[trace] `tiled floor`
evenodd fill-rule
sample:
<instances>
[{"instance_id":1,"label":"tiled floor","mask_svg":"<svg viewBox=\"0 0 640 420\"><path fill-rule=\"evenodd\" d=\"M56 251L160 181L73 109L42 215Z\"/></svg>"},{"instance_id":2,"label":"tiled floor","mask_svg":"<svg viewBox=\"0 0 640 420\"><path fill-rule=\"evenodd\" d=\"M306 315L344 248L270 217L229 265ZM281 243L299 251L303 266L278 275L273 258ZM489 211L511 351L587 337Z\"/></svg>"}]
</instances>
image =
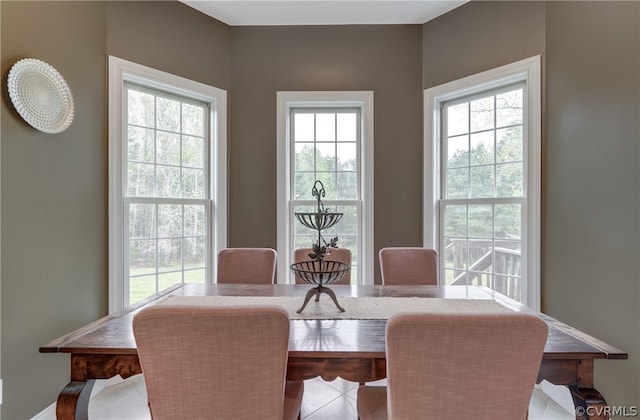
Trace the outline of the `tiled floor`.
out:
<instances>
[{"instance_id":1,"label":"tiled floor","mask_svg":"<svg viewBox=\"0 0 640 420\"><path fill-rule=\"evenodd\" d=\"M311 420L357 420L356 400L357 384L340 379L330 382L326 382L319 378L306 381L301 414L302 419ZM151 419L146 404L146 391L143 379L140 374L114 385L106 387L92 398L89 407L89 420L146 420ZM575 419L575 415L571 415L571 409L562 408L572 402L567 390L544 382L535 388L529 411L529 420L556 420ZM56 417L52 411L51 415L38 416L39 420L52 420ZM385 384L383 380L374 384Z\"/></svg>"}]
</instances>

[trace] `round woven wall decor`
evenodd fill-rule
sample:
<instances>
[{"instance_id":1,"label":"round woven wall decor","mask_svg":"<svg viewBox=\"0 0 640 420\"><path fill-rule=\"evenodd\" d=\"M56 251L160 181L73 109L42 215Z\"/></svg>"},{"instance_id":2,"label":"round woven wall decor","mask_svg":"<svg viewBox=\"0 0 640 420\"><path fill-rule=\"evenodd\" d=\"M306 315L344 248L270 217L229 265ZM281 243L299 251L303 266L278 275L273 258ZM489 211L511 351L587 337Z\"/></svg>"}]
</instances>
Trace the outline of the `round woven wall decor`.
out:
<instances>
[{"instance_id":1,"label":"round woven wall decor","mask_svg":"<svg viewBox=\"0 0 640 420\"><path fill-rule=\"evenodd\" d=\"M31 126L42 132L53 134L62 132L71 124L74 114L74 106L72 94L65 80L56 69L43 61L31 58L26 58L15 63L9 71L7 83L10 98L19 115Z\"/></svg>"}]
</instances>

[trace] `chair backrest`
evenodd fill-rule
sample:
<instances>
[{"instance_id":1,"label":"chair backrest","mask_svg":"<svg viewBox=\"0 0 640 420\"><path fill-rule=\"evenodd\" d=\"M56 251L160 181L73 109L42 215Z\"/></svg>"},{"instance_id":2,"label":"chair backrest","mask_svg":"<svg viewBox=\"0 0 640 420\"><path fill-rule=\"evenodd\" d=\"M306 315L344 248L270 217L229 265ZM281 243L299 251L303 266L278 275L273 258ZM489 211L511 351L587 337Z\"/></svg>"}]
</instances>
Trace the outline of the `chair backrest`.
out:
<instances>
[{"instance_id":1,"label":"chair backrest","mask_svg":"<svg viewBox=\"0 0 640 420\"><path fill-rule=\"evenodd\" d=\"M460 419L488 420L497 418L526 420L531 396L536 380L547 337L548 328L545 322L535 315L515 312L495 313L403 313L392 316L388 321L386 329L387 391L389 418L396 420L421 419L455 420Z\"/></svg>"},{"instance_id":2,"label":"chair backrest","mask_svg":"<svg viewBox=\"0 0 640 420\"><path fill-rule=\"evenodd\" d=\"M438 276L438 253L433 249L418 247L388 247L382 248L379 252L379 261L383 286L392 284L405 285L413 285L417 284L436 285Z\"/></svg>"},{"instance_id":3,"label":"chair backrest","mask_svg":"<svg viewBox=\"0 0 640 420\"><path fill-rule=\"evenodd\" d=\"M274 283L276 266L277 254L275 250L270 248L226 248L219 251L218 255L217 276L217 283L270 284Z\"/></svg>"},{"instance_id":4,"label":"chair backrest","mask_svg":"<svg viewBox=\"0 0 640 420\"><path fill-rule=\"evenodd\" d=\"M134 317L133 326L140 361L146 384L151 413L154 420L171 419L253 419L257 417L268 419L282 419L290 324L288 313L283 308L275 306L234 306L214 307L202 305L188 306L155 305L144 309Z\"/></svg>"},{"instance_id":5,"label":"chair backrest","mask_svg":"<svg viewBox=\"0 0 640 420\"><path fill-rule=\"evenodd\" d=\"M332 250L330 254L324 259L328 261L336 261L351 264L352 260L352 255L350 250L346 248L337 248ZM294 262L300 262L310 260L309 254L312 252L312 248L299 248L294 251ZM331 284L351 284L351 269L350 268L343 278ZM309 284L298 276L295 276L295 283L298 284Z\"/></svg>"}]
</instances>

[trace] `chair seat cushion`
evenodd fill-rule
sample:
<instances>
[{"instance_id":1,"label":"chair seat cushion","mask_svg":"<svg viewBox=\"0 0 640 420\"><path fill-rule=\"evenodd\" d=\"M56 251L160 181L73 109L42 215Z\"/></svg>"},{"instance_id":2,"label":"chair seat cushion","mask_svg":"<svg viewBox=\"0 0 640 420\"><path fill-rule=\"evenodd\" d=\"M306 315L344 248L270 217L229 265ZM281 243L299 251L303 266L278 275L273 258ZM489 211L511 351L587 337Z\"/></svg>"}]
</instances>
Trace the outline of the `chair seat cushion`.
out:
<instances>
[{"instance_id":1,"label":"chair seat cushion","mask_svg":"<svg viewBox=\"0 0 640 420\"><path fill-rule=\"evenodd\" d=\"M387 388L384 386L359 386L357 394L357 409L360 420L387 420Z\"/></svg>"}]
</instances>

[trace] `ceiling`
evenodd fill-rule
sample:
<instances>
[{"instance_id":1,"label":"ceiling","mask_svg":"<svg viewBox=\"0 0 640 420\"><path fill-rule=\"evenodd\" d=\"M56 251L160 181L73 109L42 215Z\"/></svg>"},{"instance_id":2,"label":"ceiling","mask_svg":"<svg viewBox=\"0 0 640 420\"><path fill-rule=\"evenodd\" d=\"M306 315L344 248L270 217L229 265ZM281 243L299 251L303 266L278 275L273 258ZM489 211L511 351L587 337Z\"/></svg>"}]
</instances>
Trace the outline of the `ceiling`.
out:
<instances>
[{"instance_id":1,"label":"ceiling","mask_svg":"<svg viewBox=\"0 0 640 420\"><path fill-rule=\"evenodd\" d=\"M439 16L467 2L468 0L366 0L324 0L287 0L283 1L263 0L180 0L184 3L231 26L276 25L335 25L358 24L422 24Z\"/></svg>"}]
</instances>

